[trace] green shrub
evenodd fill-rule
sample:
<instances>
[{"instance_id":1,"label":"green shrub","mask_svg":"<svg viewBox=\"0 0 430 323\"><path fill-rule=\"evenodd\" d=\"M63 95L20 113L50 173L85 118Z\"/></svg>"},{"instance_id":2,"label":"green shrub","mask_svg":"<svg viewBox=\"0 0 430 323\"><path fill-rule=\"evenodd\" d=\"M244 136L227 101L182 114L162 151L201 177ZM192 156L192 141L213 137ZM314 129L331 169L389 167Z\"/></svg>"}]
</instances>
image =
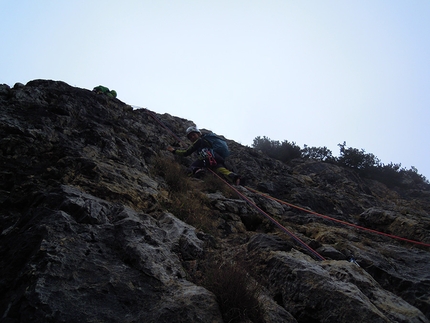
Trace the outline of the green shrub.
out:
<instances>
[{"instance_id":1,"label":"green shrub","mask_svg":"<svg viewBox=\"0 0 430 323\"><path fill-rule=\"evenodd\" d=\"M394 164L392 163L385 165L374 155L370 153L366 153L364 149L359 150L351 147L346 147L346 141L342 144L337 144L340 148L340 156L334 161L339 165L348 167L357 170L361 176L377 180L385 184L390 187L396 186L403 187L413 187L418 185L423 189L429 189L429 183L425 177L419 174L417 169L413 167L409 170L401 168L401 164Z\"/></svg>"},{"instance_id":2,"label":"green shrub","mask_svg":"<svg viewBox=\"0 0 430 323\"><path fill-rule=\"evenodd\" d=\"M340 148L340 155L337 160L338 164L352 168L362 170L369 169L373 167L377 167L381 165L379 159L374 155L370 153L366 154L364 149L359 150L351 147L347 148L346 145L346 141L342 144L337 144Z\"/></svg>"},{"instance_id":3,"label":"green shrub","mask_svg":"<svg viewBox=\"0 0 430 323\"><path fill-rule=\"evenodd\" d=\"M382 164L380 160L372 153L368 153L363 149L359 149L346 146L346 141L342 144L338 144L340 151L339 157L333 157L332 152L326 147L309 147L305 144L303 150L293 142L284 141L282 142L272 140L264 135L263 137L257 136L253 142L253 148L260 150L269 157L277 159L284 162L287 162L295 158L307 158L337 164L337 165L350 168L358 172L361 176L377 180L389 186L413 187L418 185L420 189L430 190L430 183L423 175L419 174L416 168L412 166L410 170L400 168L401 164L395 164L391 163L387 165Z\"/></svg>"},{"instance_id":4,"label":"green shrub","mask_svg":"<svg viewBox=\"0 0 430 323\"><path fill-rule=\"evenodd\" d=\"M328 161L333 160L332 152L326 147L309 147L305 144L304 147L301 151L302 157L316 160L321 161Z\"/></svg>"},{"instance_id":5,"label":"green shrub","mask_svg":"<svg viewBox=\"0 0 430 323\"><path fill-rule=\"evenodd\" d=\"M284 162L287 162L293 159L301 157L301 151L300 147L293 142L289 143L286 139L282 142L272 140L266 136L262 137L258 137L254 138L253 143L253 148L260 150L264 153L270 157L277 159Z\"/></svg>"}]
</instances>

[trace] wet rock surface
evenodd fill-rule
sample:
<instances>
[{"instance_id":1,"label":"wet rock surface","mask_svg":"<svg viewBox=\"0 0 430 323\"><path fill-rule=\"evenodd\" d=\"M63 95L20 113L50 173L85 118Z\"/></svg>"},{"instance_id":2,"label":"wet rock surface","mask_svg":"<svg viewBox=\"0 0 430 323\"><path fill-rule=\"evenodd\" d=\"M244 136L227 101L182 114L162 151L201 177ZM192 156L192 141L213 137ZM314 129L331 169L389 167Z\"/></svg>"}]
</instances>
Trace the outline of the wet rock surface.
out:
<instances>
[{"instance_id":1,"label":"wet rock surface","mask_svg":"<svg viewBox=\"0 0 430 323\"><path fill-rule=\"evenodd\" d=\"M236 194L217 189L200 191L205 197L205 210L216 225L214 230L204 230L180 220L178 209L168 207L176 197L166 177L153 170L158 157L180 165L185 169L192 159L176 159L164 149L177 141L166 127L186 141L182 134L192 121L133 108L123 102L57 81L36 80L24 85L0 85L0 291L0 322L223 322L219 298L200 283L205 273L203 264L212 258L234 263L240 261L247 264L249 278L262 286L259 300L264 310L260 322L430 322L430 249L426 247L346 226L267 198L242 187L237 190L327 259L320 261L248 205ZM255 150L228 140L232 153L227 165L247 178L248 186L305 209L364 227L413 240L430 244L430 193L427 187L411 188L388 188L379 182L361 178L350 170L331 164L307 160L296 160L288 164L271 159ZM192 183L199 186L206 178ZM348 261L353 256L356 262Z\"/></svg>"}]
</instances>

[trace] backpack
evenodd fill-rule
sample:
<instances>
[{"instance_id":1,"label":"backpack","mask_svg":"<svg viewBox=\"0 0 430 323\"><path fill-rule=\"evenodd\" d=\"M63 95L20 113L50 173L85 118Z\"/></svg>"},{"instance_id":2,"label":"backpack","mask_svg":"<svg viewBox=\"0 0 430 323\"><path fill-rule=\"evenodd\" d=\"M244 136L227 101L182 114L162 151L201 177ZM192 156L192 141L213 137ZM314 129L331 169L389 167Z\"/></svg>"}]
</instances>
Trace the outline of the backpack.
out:
<instances>
[{"instance_id":1,"label":"backpack","mask_svg":"<svg viewBox=\"0 0 430 323\"><path fill-rule=\"evenodd\" d=\"M105 94L109 92L109 88L108 88L104 86L100 85L96 87L93 90L94 92L101 93Z\"/></svg>"},{"instance_id":2,"label":"backpack","mask_svg":"<svg viewBox=\"0 0 430 323\"><path fill-rule=\"evenodd\" d=\"M110 97L116 98L117 96L117 94L115 90L111 90L110 92L109 88L105 87L106 86L99 85L93 89L93 91L99 94L105 94L109 96Z\"/></svg>"},{"instance_id":3,"label":"backpack","mask_svg":"<svg viewBox=\"0 0 430 323\"><path fill-rule=\"evenodd\" d=\"M212 149L223 158L229 157L230 153L226 141L215 134L213 133L207 133L209 134L204 134L202 137L206 140L212 145Z\"/></svg>"}]
</instances>

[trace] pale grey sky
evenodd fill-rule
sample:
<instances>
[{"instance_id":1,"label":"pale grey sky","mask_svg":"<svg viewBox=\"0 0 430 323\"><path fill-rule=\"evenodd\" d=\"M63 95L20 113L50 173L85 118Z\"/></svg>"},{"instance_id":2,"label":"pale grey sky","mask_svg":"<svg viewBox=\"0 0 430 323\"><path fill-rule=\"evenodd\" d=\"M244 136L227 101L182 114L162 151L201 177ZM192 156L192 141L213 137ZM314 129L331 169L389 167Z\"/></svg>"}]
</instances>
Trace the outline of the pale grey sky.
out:
<instances>
[{"instance_id":1,"label":"pale grey sky","mask_svg":"<svg viewBox=\"0 0 430 323\"><path fill-rule=\"evenodd\" d=\"M429 146L430 130L430 0L362 0L356 1L334 0L239 0L149 1L141 0L105 1L1 0L0 35L1 39L0 82L12 85L17 82L25 83L34 79L60 80L74 86L91 89L100 84L116 90L119 99L129 104L192 120L200 127L210 129L245 145L251 145L256 136L266 136L274 140L295 142L300 146L326 146L338 157L339 151L337 144L347 141L347 146L362 149L377 156L384 164L399 163L408 169L413 166L430 180Z\"/></svg>"}]
</instances>

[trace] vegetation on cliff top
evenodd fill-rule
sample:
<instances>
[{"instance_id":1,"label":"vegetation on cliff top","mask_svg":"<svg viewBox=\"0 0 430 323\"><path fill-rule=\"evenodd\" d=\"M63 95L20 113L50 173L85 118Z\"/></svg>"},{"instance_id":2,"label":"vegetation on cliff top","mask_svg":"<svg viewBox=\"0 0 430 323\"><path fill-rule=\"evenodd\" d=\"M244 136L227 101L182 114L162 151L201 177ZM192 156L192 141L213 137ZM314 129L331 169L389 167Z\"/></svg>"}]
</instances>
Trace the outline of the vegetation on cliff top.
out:
<instances>
[{"instance_id":1,"label":"vegetation on cliff top","mask_svg":"<svg viewBox=\"0 0 430 323\"><path fill-rule=\"evenodd\" d=\"M402 168L400 164L392 163L384 164L373 153L368 153L363 149L359 149L351 147L347 147L346 142L338 145L340 149L340 155L337 157L333 156L332 151L325 147L309 147L306 144L302 150L295 142L272 140L265 136L261 137L259 136L253 139L253 148L258 149L270 157L275 158L284 162L288 162L296 158L303 158L336 164L340 166L347 167L356 171L363 177L377 180L385 184L390 187L398 186L403 187L419 186L425 189L430 189L429 181L423 175L419 174L417 169L413 165L410 169Z\"/></svg>"}]
</instances>

